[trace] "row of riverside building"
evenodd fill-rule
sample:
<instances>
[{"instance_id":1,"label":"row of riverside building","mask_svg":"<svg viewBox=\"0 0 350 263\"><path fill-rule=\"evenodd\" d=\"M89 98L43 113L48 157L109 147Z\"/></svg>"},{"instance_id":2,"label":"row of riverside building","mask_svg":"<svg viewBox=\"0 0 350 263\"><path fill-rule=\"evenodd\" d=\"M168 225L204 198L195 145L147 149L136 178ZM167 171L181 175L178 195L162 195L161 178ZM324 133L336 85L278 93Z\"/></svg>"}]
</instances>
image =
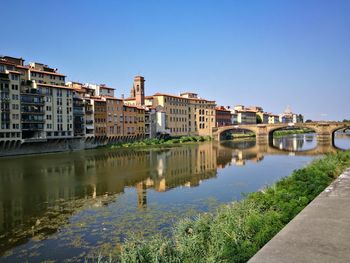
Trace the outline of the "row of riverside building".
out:
<instances>
[{"instance_id":1,"label":"row of riverside building","mask_svg":"<svg viewBox=\"0 0 350 263\"><path fill-rule=\"evenodd\" d=\"M56 69L40 63L34 63L24 64L24 59L7 56L0 56L0 141L14 141L29 142L46 141L52 139L87 138L101 138L109 140L151 138L163 135L178 136L194 135L211 136L213 127L240 123L244 124L257 123L257 116L261 113L266 114L261 110L257 111L240 105L233 108L217 107L215 101L200 98L196 93L188 92L183 93L178 96L161 93L157 93L152 96L145 96L145 79L141 76L135 76L129 98L115 98L114 89L103 84L98 85L94 84L74 82L67 82L65 75L60 73ZM272 115L262 115L262 123L275 123L269 121ZM283 123L291 120L282 119Z\"/></svg>"},{"instance_id":2,"label":"row of riverside building","mask_svg":"<svg viewBox=\"0 0 350 263\"><path fill-rule=\"evenodd\" d=\"M284 112L280 114L276 114L265 112L262 107L256 106L246 107L242 105L237 105L232 108L229 106L226 107L222 106L216 107L216 121L218 127L239 124L265 124L288 123L299 123L303 122L304 117L300 114L296 114L292 112L289 105Z\"/></svg>"}]
</instances>

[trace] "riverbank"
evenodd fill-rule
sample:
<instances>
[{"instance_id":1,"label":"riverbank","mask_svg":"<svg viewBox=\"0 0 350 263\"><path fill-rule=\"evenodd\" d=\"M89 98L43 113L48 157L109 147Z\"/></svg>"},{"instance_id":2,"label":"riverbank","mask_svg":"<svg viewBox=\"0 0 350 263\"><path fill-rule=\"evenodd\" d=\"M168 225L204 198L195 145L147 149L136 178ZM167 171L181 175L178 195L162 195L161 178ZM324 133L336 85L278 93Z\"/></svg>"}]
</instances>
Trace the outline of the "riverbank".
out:
<instances>
[{"instance_id":1,"label":"riverbank","mask_svg":"<svg viewBox=\"0 0 350 263\"><path fill-rule=\"evenodd\" d=\"M309 129L303 128L305 129L301 129L283 130L279 130L274 132L273 135L275 137L282 137L287 135L300 134L314 133L314 131ZM235 134L230 134L227 139L229 140L238 139L254 138L256 137L255 133L233 133Z\"/></svg>"},{"instance_id":2,"label":"riverbank","mask_svg":"<svg viewBox=\"0 0 350 263\"><path fill-rule=\"evenodd\" d=\"M259 192L248 194L244 200L220 207L215 214L206 213L198 215L195 219L185 219L176 224L171 239L158 236L146 239L131 238L120 248L119 262L245 262L250 258L262 247L319 194L350 165L350 150L326 156L322 159L316 160L306 167L295 171L292 175L283 179Z\"/></svg>"},{"instance_id":3,"label":"riverbank","mask_svg":"<svg viewBox=\"0 0 350 263\"><path fill-rule=\"evenodd\" d=\"M174 138L158 139L157 138L151 139L146 139L138 141L123 143L119 143L108 146L106 147L112 149L113 149L141 147L149 147L164 146L179 145L177 144L193 143L209 141L213 139L209 136L182 136L184 137Z\"/></svg>"},{"instance_id":4,"label":"riverbank","mask_svg":"<svg viewBox=\"0 0 350 263\"><path fill-rule=\"evenodd\" d=\"M282 137L287 135L300 134L314 133L314 131L310 129L304 128L305 129L301 129L285 130L279 130L274 132L273 135L275 137Z\"/></svg>"},{"instance_id":5,"label":"riverbank","mask_svg":"<svg viewBox=\"0 0 350 263\"><path fill-rule=\"evenodd\" d=\"M348 168L329 186L319 195L260 250L249 260L249 263L285 263L304 262L331 263L350 262L349 246L350 238L348 234L350 231L350 194L349 188L350 182L350 168Z\"/></svg>"}]
</instances>

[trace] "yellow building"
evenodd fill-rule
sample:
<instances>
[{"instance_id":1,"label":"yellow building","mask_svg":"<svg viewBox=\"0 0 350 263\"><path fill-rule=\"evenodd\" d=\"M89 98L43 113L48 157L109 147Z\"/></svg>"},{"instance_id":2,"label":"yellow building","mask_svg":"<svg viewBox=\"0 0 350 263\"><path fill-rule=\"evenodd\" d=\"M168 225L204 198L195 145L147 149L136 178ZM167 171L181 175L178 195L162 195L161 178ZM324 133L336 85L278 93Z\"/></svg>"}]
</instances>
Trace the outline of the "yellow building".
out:
<instances>
[{"instance_id":1,"label":"yellow building","mask_svg":"<svg viewBox=\"0 0 350 263\"><path fill-rule=\"evenodd\" d=\"M138 138L143 138L145 134L145 109L141 107L132 105L123 105L123 110L124 126L123 124L124 131L123 135L126 136L135 136Z\"/></svg>"},{"instance_id":2,"label":"yellow building","mask_svg":"<svg viewBox=\"0 0 350 263\"><path fill-rule=\"evenodd\" d=\"M189 132L191 135L210 136L212 133L212 128L216 126L216 116L215 109L216 105L215 101L211 101L204 99L198 97L198 94L194 93L187 92L181 94L180 93L181 97L188 98L189 106Z\"/></svg>"},{"instance_id":3,"label":"yellow building","mask_svg":"<svg viewBox=\"0 0 350 263\"><path fill-rule=\"evenodd\" d=\"M187 92L180 94L180 96L162 93L157 93L152 96L144 96L145 93L144 88L144 78L140 76L136 76L130 93L130 97L124 100L125 104L129 105L146 106L151 107L157 110L165 113L165 121L166 125L165 129L173 136L199 135L204 136L212 134L212 128L215 127L216 120L215 119L215 108L216 104L215 101L210 101L205 99L199 98L196 93Z\"/></svg>"}]
</instances>

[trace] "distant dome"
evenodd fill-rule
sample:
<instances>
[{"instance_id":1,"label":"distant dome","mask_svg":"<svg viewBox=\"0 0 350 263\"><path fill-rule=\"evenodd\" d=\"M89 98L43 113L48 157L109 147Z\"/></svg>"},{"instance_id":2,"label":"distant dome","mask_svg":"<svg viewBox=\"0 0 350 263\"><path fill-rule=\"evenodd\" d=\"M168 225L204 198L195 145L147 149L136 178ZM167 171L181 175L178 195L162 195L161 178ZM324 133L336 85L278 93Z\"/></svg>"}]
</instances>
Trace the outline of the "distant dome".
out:
<instances>
[{"instance_id":1,"label":"distant dome","mask_svg":"<svg viewBox=\"0 0 350 263\"><path fill-rule=\"evenodd\" d=\"M290 106L288 105L285 110L284 113L287 114L292 114L292 111Z\"/></svg>"}]
</instances>

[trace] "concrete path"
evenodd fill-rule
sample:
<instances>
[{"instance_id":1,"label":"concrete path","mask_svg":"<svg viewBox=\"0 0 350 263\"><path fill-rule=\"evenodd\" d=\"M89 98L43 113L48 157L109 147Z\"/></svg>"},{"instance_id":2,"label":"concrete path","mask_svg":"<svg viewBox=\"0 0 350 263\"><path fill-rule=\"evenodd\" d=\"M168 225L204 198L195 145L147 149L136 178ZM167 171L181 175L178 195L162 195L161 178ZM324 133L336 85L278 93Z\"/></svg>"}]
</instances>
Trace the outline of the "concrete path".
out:
<instances>
[{"instance_id":1,"label":"concrete path","mask_svg":"<svg viewBox=\"0 0 350 263\"><path fill-rule=\"evenodd\" d=\"M254 256L249 261L249 263L297 263L301 262L314 263L341 263L339 262L350 263L350 167L302 211L287 225Z\"/></svg>"}]
</instances>

